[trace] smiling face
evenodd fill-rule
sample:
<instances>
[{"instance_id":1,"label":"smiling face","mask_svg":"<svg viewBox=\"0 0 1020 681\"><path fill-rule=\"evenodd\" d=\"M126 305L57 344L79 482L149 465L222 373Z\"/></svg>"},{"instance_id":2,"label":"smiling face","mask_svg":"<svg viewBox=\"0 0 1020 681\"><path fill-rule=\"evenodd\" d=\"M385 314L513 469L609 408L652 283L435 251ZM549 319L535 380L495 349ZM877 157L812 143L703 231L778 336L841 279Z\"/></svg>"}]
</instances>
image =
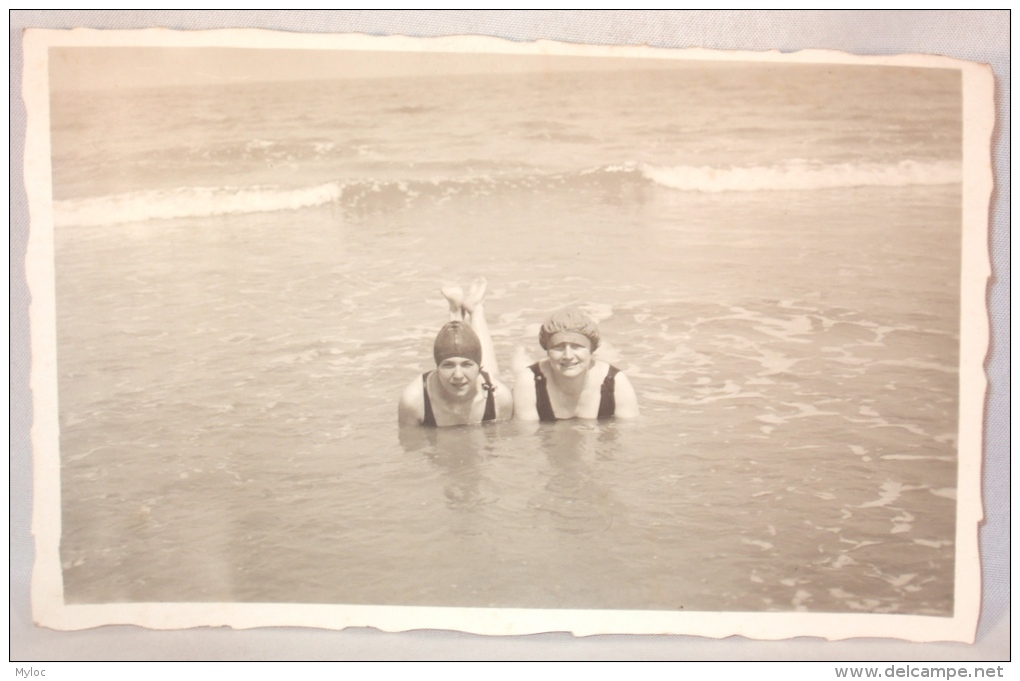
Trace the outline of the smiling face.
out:
<instances>
[{"instance_id":1,"label":"smiling face","mask_svg":"<svg viewBox=\"0 0 1020 681\"><path fill-rule=\"evenodd\" d=\"M552 369L563 377L570 378L585 375L592 363L592 348L591 341L584 335L573 332L560 332L552 335L549 340L547 352Z\"/></svg>"},{"instance_id":2,"label":"smiling face","mask_svg":"<svg viewBox=\"0 0 1020 681\"><path fill-rule=\"evenodd\" d=\"M471 394L478 378L480 371L480 367L478 363L471 359L459 357L451 357L440 362L437 367L437 374L440 384L447 395L454 399L463 399Z\"/></svg>"}]
</instances>

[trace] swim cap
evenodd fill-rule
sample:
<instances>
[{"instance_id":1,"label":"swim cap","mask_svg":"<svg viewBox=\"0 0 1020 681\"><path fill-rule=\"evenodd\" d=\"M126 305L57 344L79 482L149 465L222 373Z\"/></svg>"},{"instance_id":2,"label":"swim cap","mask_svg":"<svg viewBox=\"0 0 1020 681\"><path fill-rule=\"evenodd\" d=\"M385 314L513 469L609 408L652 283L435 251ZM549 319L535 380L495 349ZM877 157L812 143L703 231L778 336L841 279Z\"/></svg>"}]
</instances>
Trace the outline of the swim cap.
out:
<instances>
[{"instance_id":1,"label":"swim cap","mask_svg":"<svg viewBox=\"0 0 1020 681\"><path fill-rule=\"evenodd\" d=\"M457 357L469 359L480 365L482 356L481 342L471 327L460 321L452 321L443 326L436 338L434 345L434 357L437 365L446 359Z\"/></svg>"},{"instance_id":2,"label":"swim cap","mask_svg":"<svg viewBox=\"0 0 1020 681\"><path fill-rule=\"evenodd\" d=\"M539 341L542 349L549 350L548 342L554 334L565 332L575 333L585 337L590 341L592 351L596 350L600 343L600 333L597 323L587 315L575 307L570 307L552 313L542 326L539 333Z\"/></svg>"}]
</instances>

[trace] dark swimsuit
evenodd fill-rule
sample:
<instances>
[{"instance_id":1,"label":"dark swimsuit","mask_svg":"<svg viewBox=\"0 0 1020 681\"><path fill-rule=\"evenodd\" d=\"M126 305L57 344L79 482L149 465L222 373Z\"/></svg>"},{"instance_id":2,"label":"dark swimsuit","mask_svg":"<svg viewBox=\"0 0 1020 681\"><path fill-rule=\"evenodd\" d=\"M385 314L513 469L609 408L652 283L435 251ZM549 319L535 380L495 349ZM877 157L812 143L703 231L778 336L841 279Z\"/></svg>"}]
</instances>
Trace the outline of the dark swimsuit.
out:
<instances>
[{"instance_id":1,"label":"dark swimsuit","mask_svg":"<svg viewBox=\"0 0 1020 681\"><path fill-rule=\"evenodd\" d=\"M485 409L482 421L483 422L496 420L496 411L494 395L495 388L489 376L486 372L482 371L483 383L482 387L487 393ZM422 423L423 426L432 427L437 427L427 387L427 378L432 372L426 372L422 375L424 406L424 417Z\"/></svg>"},{"instance_id":2,"label":"dark swimsuit","mask_svg":"<svg viewBox=\"0 0 1020 681\"><path fill-rule=\"evenodd\" d=\"M549 396L546 377L539 368L539 362L529 366L535 377L536 408L541 422L553 422L558 420L554 413ZM597 419L603 419L613 418L615 411L615 375L620 371L617 367L610 365L607 375L601 386L601 399Z\"/></svg>"}]
</instances>

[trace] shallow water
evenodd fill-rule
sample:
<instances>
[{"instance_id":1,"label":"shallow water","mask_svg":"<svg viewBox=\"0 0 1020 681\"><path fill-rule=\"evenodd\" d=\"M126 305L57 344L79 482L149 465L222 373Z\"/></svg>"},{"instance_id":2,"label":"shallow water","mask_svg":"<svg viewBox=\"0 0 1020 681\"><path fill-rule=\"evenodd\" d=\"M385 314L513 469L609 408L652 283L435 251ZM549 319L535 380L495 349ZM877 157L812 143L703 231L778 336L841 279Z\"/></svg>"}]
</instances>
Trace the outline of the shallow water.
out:
<instances>
[{"instance_id":1,"label":"shallow water","mask_svg":"<svg viewBox=\"0 0 1020 681\"><path fill-rule=\"evenodd\" d=\"M476 244L421 254L407 245L409 227L387 221L389 231L361 241L337 223L333 210L317 209L294 216L292 237L281 240L278 213L210 224L168 223L156 234L122 226L116 238L94 234L61 251L61 283L62 383L65 490L74 501L64 523L68 594L87 600L228 600L717 609L746 608L946 612L950 604L955 471L956 333L944 322L953 292L908 270L896 281L896 263L911 246L923 258L927 240L900 234L887 256L842 260L835 274L825 250L862 251L868 236L835 228L812 236L758 210L753 226L774 231L757 262L740 255L740 238L699 242L690 225L644 237L655 246L577 262L568 245L587 242L578 231L548 232L519 216L512 233L546 255L538 266L481 256L501 230L479 235L474 219L462 220ZM428 363L430 338L444 317L436 286L450 272L487 274L493 287L487 308L507 381L507 359L518 344L538 354L534 331L543 309L580 299L602 320L606 357L622 365L636 386L644 414L636 424L563 423L522 434L516 424L398 437L394 415L399 389ZM920 200L912 218L929 239L938 209ZM887 205L903 207L916 190L895 190ZM871 206L845 218L866 225ZM436 223L448 231L458 207Z\"/></svg>"},{"instance_id":2,"label":"shallow water","mask_svg":"<svg viewBox=\"0 0 1020 681\"><path fill-rule=\"evenodd\" d=\"M606 172L614 162L637 161L675 169L688 160L668 156L668 105L621 140L601 133L603 123L537 127L537 111L499 111L505 129L584 149L581 159L534 155L513 181L472 170L476 158L502 159L501 174L520 160L499 151L498 142L444 146L458 183L416 165L401 181L346 184L327 200L304 203L260 175L251 196L297 202L283 210L198 210L194 184L176 217L138 219L167 186L211 172L209 130L245 128L247 118L177 123L177 152L124 143L124 163L161 163L148 175L88 174L89 163L55 148L58 206L56 241L65 595L70 602L209 600L538 607L854 611L950 614L953 600L959 280L959 185L915 183L730 192L681 191L635 167ZM396 399L409 380L428 367L432 337L447 316L438 286L488 277L487 312L505 382L512 383L509 361L518 345L537 358L537 327L548 310L577 302L599 320L606 343L599 355L626 370L637 390L643 416L628 423L501 424L429 431L396 427ZM367 172L364 154L341 158L307 141L330 126L314 106L309 114L274 117L269 143L252 147L230 182L232 193L273 148L306 148L314 158L293 160L305 186ZM765 164L805 157L790 123L753 130L692 110L684 120L721 141L713 153L740 158L747 138L779 139ZM393 176L432 140L389 121L375 130L355 112L349 115L376 154L376 178ZM797 104L829 126L811 128L819 164L861 148L862 115L885 121L881 107L848 113L845 125ZM952 116L917 104L929 117L950 116L914 157L930 164L952 163ZM908 121L885 141L910 150L917 138ZM430 110L385 111L416 122ZM580 107L587 91L580 87L563 106ZM68 139L96 134L87 122ZM787 99L769 104L789 116ZM923 87L902 97L929 98Z\"/></svg>"}]
</instances>

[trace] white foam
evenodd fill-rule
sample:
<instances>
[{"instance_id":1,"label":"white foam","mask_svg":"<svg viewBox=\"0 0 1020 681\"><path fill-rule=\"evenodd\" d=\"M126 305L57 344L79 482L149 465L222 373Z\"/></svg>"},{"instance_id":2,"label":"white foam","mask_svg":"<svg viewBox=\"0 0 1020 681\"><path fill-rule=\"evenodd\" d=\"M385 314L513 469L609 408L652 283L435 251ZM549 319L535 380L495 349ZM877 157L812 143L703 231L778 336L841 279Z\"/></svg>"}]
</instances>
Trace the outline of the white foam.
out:
<instances>
[{"instance_id":1,"label":"white foam","mask_svg":"<svg viewBox=\"0 0 1020 681\"><path fill-rule=\"evenodd\" d=\"M667 393L646 391L641 393L642 397L649 400L671 404L683 404L688 402L676 395Z\"/></svg>"},{"instance_id":2,"label":"white foam","mask_svg":"<svg viewBox=\"0 0 1020 681\"><path fill-rule=\"evenodd\" d=\"M773 548L773 544L769 542L758 540L753 540L742 538L742 543L760 548L763 550L769 550Z\"/></svg>"},{"instance_id":3,"label":"white foam","mask_svg":"<svg viewBox=\"0 0 1020 681\"><path fill-rule=\"evenodd\" d=\"M926 369L951 374L956 374L959 370L958 366L942 364L915 359L908 359L904 360L884 360L876 362L876 364L895 366L900 366L915 369Z\"/></svg>"},{"instance_id":4,"label":"white foam","mask_svg":"<svg viewBox=\"0 0 1020 681\"><path fill-rule=\"evenodd\" d=\"M727 380L722 388L705 388L695 389L695 393L705 396L692 400L687 401L684 403L695 404L707 404L721 400L739 398L762 398L766 397L762 393L754 391L750 392L743 392L742 386L731 380Z\"/></svg>"},{"instance_id":5,"label":"white foam","mask_svg":"<svg viewBox=\"0 0 1020 681\"><path fill-rule=\"evenodd\" d=\"M886 481L881 486L881 493L879 499L861 504L859 508L865 508L886 506L899 498L903 492L915 489L919 489L919 487L909 487L898 482L892 481Z\"/></svg>"},{"instance_id":6,"label":"white foam","mask_svg":"<svg viewBox=\"0 0 1020 681\"><path fill-rule=\"evenodd\" d=\"M806 603L813 599L810 593L804 590L798 590L791 602L791 603L797 611L807 611Z\"/></svg>"},{"instance_id":7,"label":"white foam","mask_svg":"<svg viewBox=\"0 0 1020 681\"><path fill-rule=\"evenodd\" d=\"M885 577L885 579L891 586L898 587L904 586L916 577L916 573L909 573L891 577Z\"/></svg>"},{"instance_id":8,"label":"white foam","mask_svg":"<svg viewBox=\"0 0 1020 681\"><path fill-rule=\"evenodd\" d=\"M260 186L248 187L192 187L164 190L147 190L107 196L58 201L54 202L54 222L56 226L117 224L150 220L277 211L322 205L339 199L342 191L341 184L333 182L314 186L290 188Z\"/></svg>"},{"instance_id":9,"label":"white foam","mask_svg":"<svg viewBox=\"0 0 1020 681\"><path fill-rule=\"evenodd\" d=\"M761 365L766 371L760 372L758 376L769 376L787 371L802 360L797 358L791 359L780 353L766 349L762 349L759 361Z\"/></svg>"},{"instance_id":10,"label":"white foam","mask_svg":"<svg viewBox=\"0 0 1020 681\"><path fill-rule=\"evenodd\" d=\"M901 428L915 435L927 435L926 431L917 425L911 424L903 424L882 422L884 423L878 423L871 427L876 428L881 428L885 427L892 428Z\"/></svg>"},{"instance_id":11,"label":"white foam","mask_svg":"<svg viewBox=\"0 0 1020 681\"><path fill-rule=\"evenodd\" d=\"M839 542L844 543L852 544L854 546L849 550L855 550L866 547L871 546L878 545L882 542L867 540L858 541L841 537Z\"/></svg>"},{"instance_id":12,"label":"white foam","mask_svg":"<svg viewBox=\"0 0 1020 681\"><path fill-rule=\"evenodd\" d=\"M853 558L845 554L841 554L833 561L832 566L835 569L839 569L847 566L856 564Z\"/></svg>"},{"instance_id":13,"label":"white foam","mask_svg":"<svg viewBox=\"0 0 1020 681\"><path fill-rule=\"evenodd\" d=\"M954 542L947 540L935 541L917 538L914 538L913 543L930 548L934 548L937 549L946 546L951 546Z\"/></svg>"},{"instance_id":14,"label":"white foam","mask_svg":"<svg viewBox=\"0 0 1020 681\"><path fill-rule=\"evenodd\" d=\"M887 460L914 461L939 461L950 462L955 461L955 457L949 456L915 455L901 454L892 454L888 455L882 455L880 459Z\"/></svg>"},{"instance_id":15,"label":"white foam","mask_svg":"<svg viewBox=\"0 0 1020 681\"><path fill-rule=\"evenodd\" d=\"M757 330L768 335L787 340L798 342L807 342L802 339L793 338L793 336L803 335L812 332L813 328L812 318L802 315L787 319L781 319L767 318L761 319L764 325L753 327Z\"/></svg>"},{"instance_id":16,"label":"white foam","mask_svg":"<svg viewBox=\"0 0 1020 681\"><path fill-rule=\"evenodd\" d=\"M740 167L680 166L664 167L645 164L638 167L642 175L659 185L679 190L703 192L809 190L844 187L933 185L956 184L962 181L961 163L952 161L922 162L905 160L892 164L860 163L826 164L817 162L793 161L773 165Z\"/></svg>"},{"instance_id":17,"label":"white foam","mask_svg":"<svg viewBox=\"0 0 1020 681\"><path fill-rule=\"evenodd\" d=\"M591 318L600 323L607 319L613 315L613 307L611 304L597 303L587 303L580 306Z\"/></svg>"},{"instance_id":18,"label":"white foam","mask_svg":"<svg viewBox=\"0 0 1020 681\"><path fill-rule=\"evenodd\" d=\"M820 410L812 404L802 403L782 403L797 407L801 411L795 416L800 417L823 416L834 415L838 415L838 412L829 412Z\"/></svg>"}]
</instances>

